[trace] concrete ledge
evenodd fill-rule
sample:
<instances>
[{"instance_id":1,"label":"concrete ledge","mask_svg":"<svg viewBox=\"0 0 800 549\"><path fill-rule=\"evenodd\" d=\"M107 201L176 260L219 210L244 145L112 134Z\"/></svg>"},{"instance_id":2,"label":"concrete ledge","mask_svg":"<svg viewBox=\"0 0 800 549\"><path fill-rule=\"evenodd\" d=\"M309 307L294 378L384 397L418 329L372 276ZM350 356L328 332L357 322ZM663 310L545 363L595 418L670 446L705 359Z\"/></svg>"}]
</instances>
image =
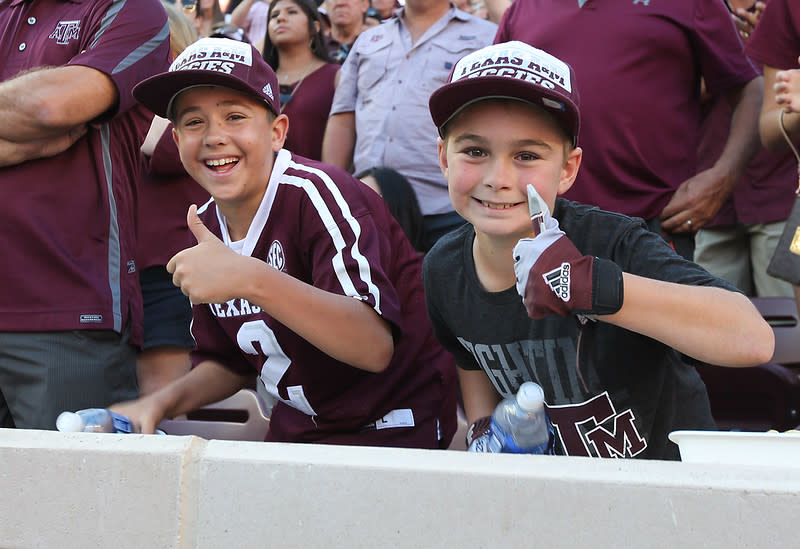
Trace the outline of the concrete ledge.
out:
<instances>
[{"instance_id":1,"label":"concrete ledge","mask_svg":"<svg viewBox=\"0 0 800 549\"><path fill-rule=\"evenodd\" d=\"M757 468L725 468L666 462L534 456L485 455L413 450L283 445L248 445L211 441L206 449L198 519L198 547L220 547L230 543L232 531L246 548L277 543L282 547L499 547L509 545L524 547L754 547L776 546L797 538L796 520L800 509L800 477L797 470L767 471Z\"/></svg>"},{"instance_id":2,"label":"concrete ledge","mask_svg":"<svg viewBox=\"0 0 800 549\"><path fill-rule=\"evenodd\" d=\"M0 548L25 547L103 549L136 549L162 547L190 547L183 542L188 538L193 544L196 488L195 456L207 442L195 437L69 433L45 431L0 429Z\"/></svg>"},{"instance_id":3,"label":"concrete ledge","mask_svg":"<svg viewBox=\"0 0 800 549\"><path fill-rule=\"evenodd\" d=\"M533 456L477 455L461 452L215 441L193 437L81 434L0 429L0 547L114 548L335 547L500 547L511 544L521 547L763 547L795 545L800 507L800 476L798 469L772 469L647 461Z\"/></svg>"}]
</instances>

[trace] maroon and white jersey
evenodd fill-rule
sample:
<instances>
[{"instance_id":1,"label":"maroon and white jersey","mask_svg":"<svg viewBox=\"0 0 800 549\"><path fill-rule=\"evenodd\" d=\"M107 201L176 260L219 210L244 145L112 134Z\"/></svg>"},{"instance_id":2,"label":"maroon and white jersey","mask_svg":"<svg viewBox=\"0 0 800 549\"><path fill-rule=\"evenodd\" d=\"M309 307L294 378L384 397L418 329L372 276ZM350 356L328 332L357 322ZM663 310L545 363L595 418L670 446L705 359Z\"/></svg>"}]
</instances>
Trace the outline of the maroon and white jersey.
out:
<instances>
[{"instance_id":1,"label":"maroon and white jersey","mask_svg":"<svg viewBox=\"0 0 800 549\"><path fill-rule=\"evenodd\" d=\"M551 53L570 64L576 72L580 95L581 125L578 141L583 150L583 159L576 182L564 196L569 199L597 206L603 209L649 219L657 217L680 184L696 173L697 136L700 123L700 77L704 79L709 93L716 95L740 87L759 75L758 71L743 53L743 46L727 9L721 0L516 0L505 13L494 42L519 40Z\"/></svg>"},{"instance_id":2,"label":"maroon and white jersey","mask_svg":"<svg viewBox=\"0 0 800 549\"><path fill-rule=\"evenodd\" d=\"M394 327L395 349L391 365L382 373L371 373L334 360L248 301L236 298L228 303L194 306L193 334L198 344L192 361L214 360L241 374L258 373L270 393L279 400L273 411L268 440L374 444L373 434L395 432L402 437L403 427L430 425L432 441L436 442L434 418L441 419L443 435L448 441L455 428L456 387L454 361L436 342L426 313L421 276L421 260L378 195L343 170L282 151L277 155L268 187L245 239L232 245L221 213L211 201L200 212L205 225L229 246L313 286L364 302ZM344 439L336 435L354 435Z\"/></svg>"},{"instance_id":3,"label":"maroon and white jersey","mask_svg":"<svg viewBox=\"0 0 800 549\"><path fill-rule=\"evenodd\" d=\"M8 80L22 72L44 66L80 65L96 69L111 77L119 92L118 107L92 123L87 134L61 155L0 169L0 183L4 187L3 214L0 218L0 243L5 267L0 275L0 331L47 331L81 329L112 329L120 332L131 321L131 342L140 342L141 302L135 260L135 182L140 166L139 149L151 117L132 97L131 88L145 77L167 70L169 63L169 29L164 9L157 0L126 2L107 0L10 0L0 4L0 80Z\"/></svg>"}]
</instances>

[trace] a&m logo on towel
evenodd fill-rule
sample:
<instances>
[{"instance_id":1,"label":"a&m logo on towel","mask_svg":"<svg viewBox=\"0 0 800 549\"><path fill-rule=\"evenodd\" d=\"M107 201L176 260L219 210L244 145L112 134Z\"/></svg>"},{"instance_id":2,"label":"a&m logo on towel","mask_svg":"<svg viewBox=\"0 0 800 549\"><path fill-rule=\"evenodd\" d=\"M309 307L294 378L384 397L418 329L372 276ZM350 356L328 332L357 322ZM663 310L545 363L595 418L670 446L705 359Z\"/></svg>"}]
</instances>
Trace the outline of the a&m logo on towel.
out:
<instances>
[{"instance_id":1,"label":"a&m logo on towel","mask_svg":"<svg viewBox=\"0 0 800 549\"><path fill-rule=\"evenodd\" d=\"M71 21L60 21L53 32L49 35L48 39L55 39L57 44L68 44L70 40L75 40L79 39L80 31L80 20L73 20Z\"/></svg>"},{"instance_id":2,"label":"a&m logo on towel","mask_svg":"<svg viewBox=\"0 0 800 549\"><path fill-rule=\"evenodd\" d=\"M239 63L248 67L252 66L252 49L249 43L226 41L226 45L204 45L200 43L186 50L176 58L170 67L169 72L183 70L204 70L215 71L230 74Z\"/></svg>"}]
</instances>

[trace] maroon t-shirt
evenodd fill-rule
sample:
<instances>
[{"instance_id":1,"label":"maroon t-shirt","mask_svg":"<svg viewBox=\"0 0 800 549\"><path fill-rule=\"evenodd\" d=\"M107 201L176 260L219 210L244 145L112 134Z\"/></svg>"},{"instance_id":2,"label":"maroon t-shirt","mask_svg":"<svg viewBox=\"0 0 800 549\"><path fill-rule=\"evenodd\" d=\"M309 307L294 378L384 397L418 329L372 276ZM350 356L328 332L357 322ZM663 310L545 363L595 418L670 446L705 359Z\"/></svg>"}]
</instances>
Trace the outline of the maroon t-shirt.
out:
<instances>
[{"instance_id":1,"label":"maroon t-shirt","mask_svg":"<svg viewBox=\"0 0 800 549\"><path fill-rule=\"evenodd\" d=\"M141 302L135 258L135 183L140 166L139 147L152 118L132 99L131 88L144 78L169 68L169 29L164 8L155 0L120 2L109 0L42 0L28 1L14 0L0 5L0 79L7 80L26 70L42 66L79 65L92 67L110 76L119 91L119 107L91 126L87 134L68 150L56 157L27 162L0 170L0 179L5 190L0 227L0 247L5 267L0 275L0 331L47 331L81 329L112 329L121 332L130 320L133 343L141 340Z\"/></svg>"},{"instance_id":2,"label":"maroon t-shirt","mask_svg":"<svg viewBox=\"0 0 800 549\"><path fill-rule=\"evenodd\" d=\"M435 340L426 312L421 275L422 258L411 245L379 196L344 171L282 151L276 159L269 185L243 244L242 254L262 259L265 263L313 286L362 301L394 327L395 349L391 364L382 373L370 373L335 360L246 300L235 299L225 304L195 306L192 332L197 342L192 361L214 360L241 374L259 373L268 391L279 400L272 413L268 441L334 442L392 445L391 432L404 439L402 424L429 425L429 440L436 441L436 419L440 419L444 439L449 440L455 429L456 376L454 361ZM228 234L213 201L200 215L207 227L230 245ZM376 420L384 427L397 426L397 430L376 428Z\"/></svg>"},{"instance_id":3,"label":"maroon t-shirt","mask_svg":"<svg viewBox=\"0 0 800 549\"><path fill-rule=\"evenodd\" d=\"M516 0L506 12L494 42L520 40L549 52L569 63L575 69L580 96L581 126L578 143L583 149L583 160L576 182L564 197L610 210L650 219L658 216L678 186L696 172L697 137L700 120L699 82L702 75L711 94L720 94L743 85L759 74L742 52L742 45L724 3L718 0L646 1L618 0L588 0L580 7L578 0Z\"/></svg>"},{"instance_id":4,"label":"maroon t-shirt","mask_svg":"<svg viewBox=\"0 0 800 549\"><path fill-rule=\"evenodd\" d=\"M289 130L284 147L298 155L315 160L320 160L322 153L322 143L335 89L334 84L335 78L340 66L336 64L326 64L307 76L299 86L293 86L289 89L294 91L290 100L284 104L282 99L283 113L289 117ZM284 91L281 85L281 94Z\"/></svg>"},{"instance_id":5,"label":"maroon t-shirt","mask_svg":"<svg viewBox=\"0 0 800 549\"><path fill-rule=\"evenodd\" d=\"M166 265L173 255L182 250L195 245L196 240L188 228L186 221L188 207L192 204L197 204L199 208L211 198L207 191L192 179L182 165L177 147L172 136L171 122L159 140L151 156L143 159L145 165L140 179L138 209L138 242L137 265L140 270L157 265Z\"/></svg>"},{"instance_id":6,"label":"maroon t-shirt","mask_svg":"<svg viewBox=\"0 0 800 549\"><path fill-rule=\"evenodd\" d=\"M749 56L763 64L779 69L799 69L798 60L800 53L800 4L795 0L768 0L767 6L760 19L746 46L746 51Z\"/></svg>"}]
</instances>

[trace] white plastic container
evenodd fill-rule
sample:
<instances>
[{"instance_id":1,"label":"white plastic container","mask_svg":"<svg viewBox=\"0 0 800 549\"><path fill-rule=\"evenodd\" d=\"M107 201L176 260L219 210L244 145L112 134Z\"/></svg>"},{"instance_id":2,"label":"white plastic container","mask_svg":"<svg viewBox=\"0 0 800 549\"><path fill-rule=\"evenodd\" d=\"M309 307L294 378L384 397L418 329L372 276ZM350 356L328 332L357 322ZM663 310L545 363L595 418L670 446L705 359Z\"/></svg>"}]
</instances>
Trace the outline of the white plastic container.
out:
<instances>
[{"instance_id":1,"label":"white plastic container","mask_svg":"<svg viewBox=\"0 0 800 549\"><path fill-rule=\"evenodd\" d=\"M678 444L682 462L735 465L750 465L800 469L800 433L701 431L682 430L669 433L669 439Z\"/></svg>"}]
</instances>

